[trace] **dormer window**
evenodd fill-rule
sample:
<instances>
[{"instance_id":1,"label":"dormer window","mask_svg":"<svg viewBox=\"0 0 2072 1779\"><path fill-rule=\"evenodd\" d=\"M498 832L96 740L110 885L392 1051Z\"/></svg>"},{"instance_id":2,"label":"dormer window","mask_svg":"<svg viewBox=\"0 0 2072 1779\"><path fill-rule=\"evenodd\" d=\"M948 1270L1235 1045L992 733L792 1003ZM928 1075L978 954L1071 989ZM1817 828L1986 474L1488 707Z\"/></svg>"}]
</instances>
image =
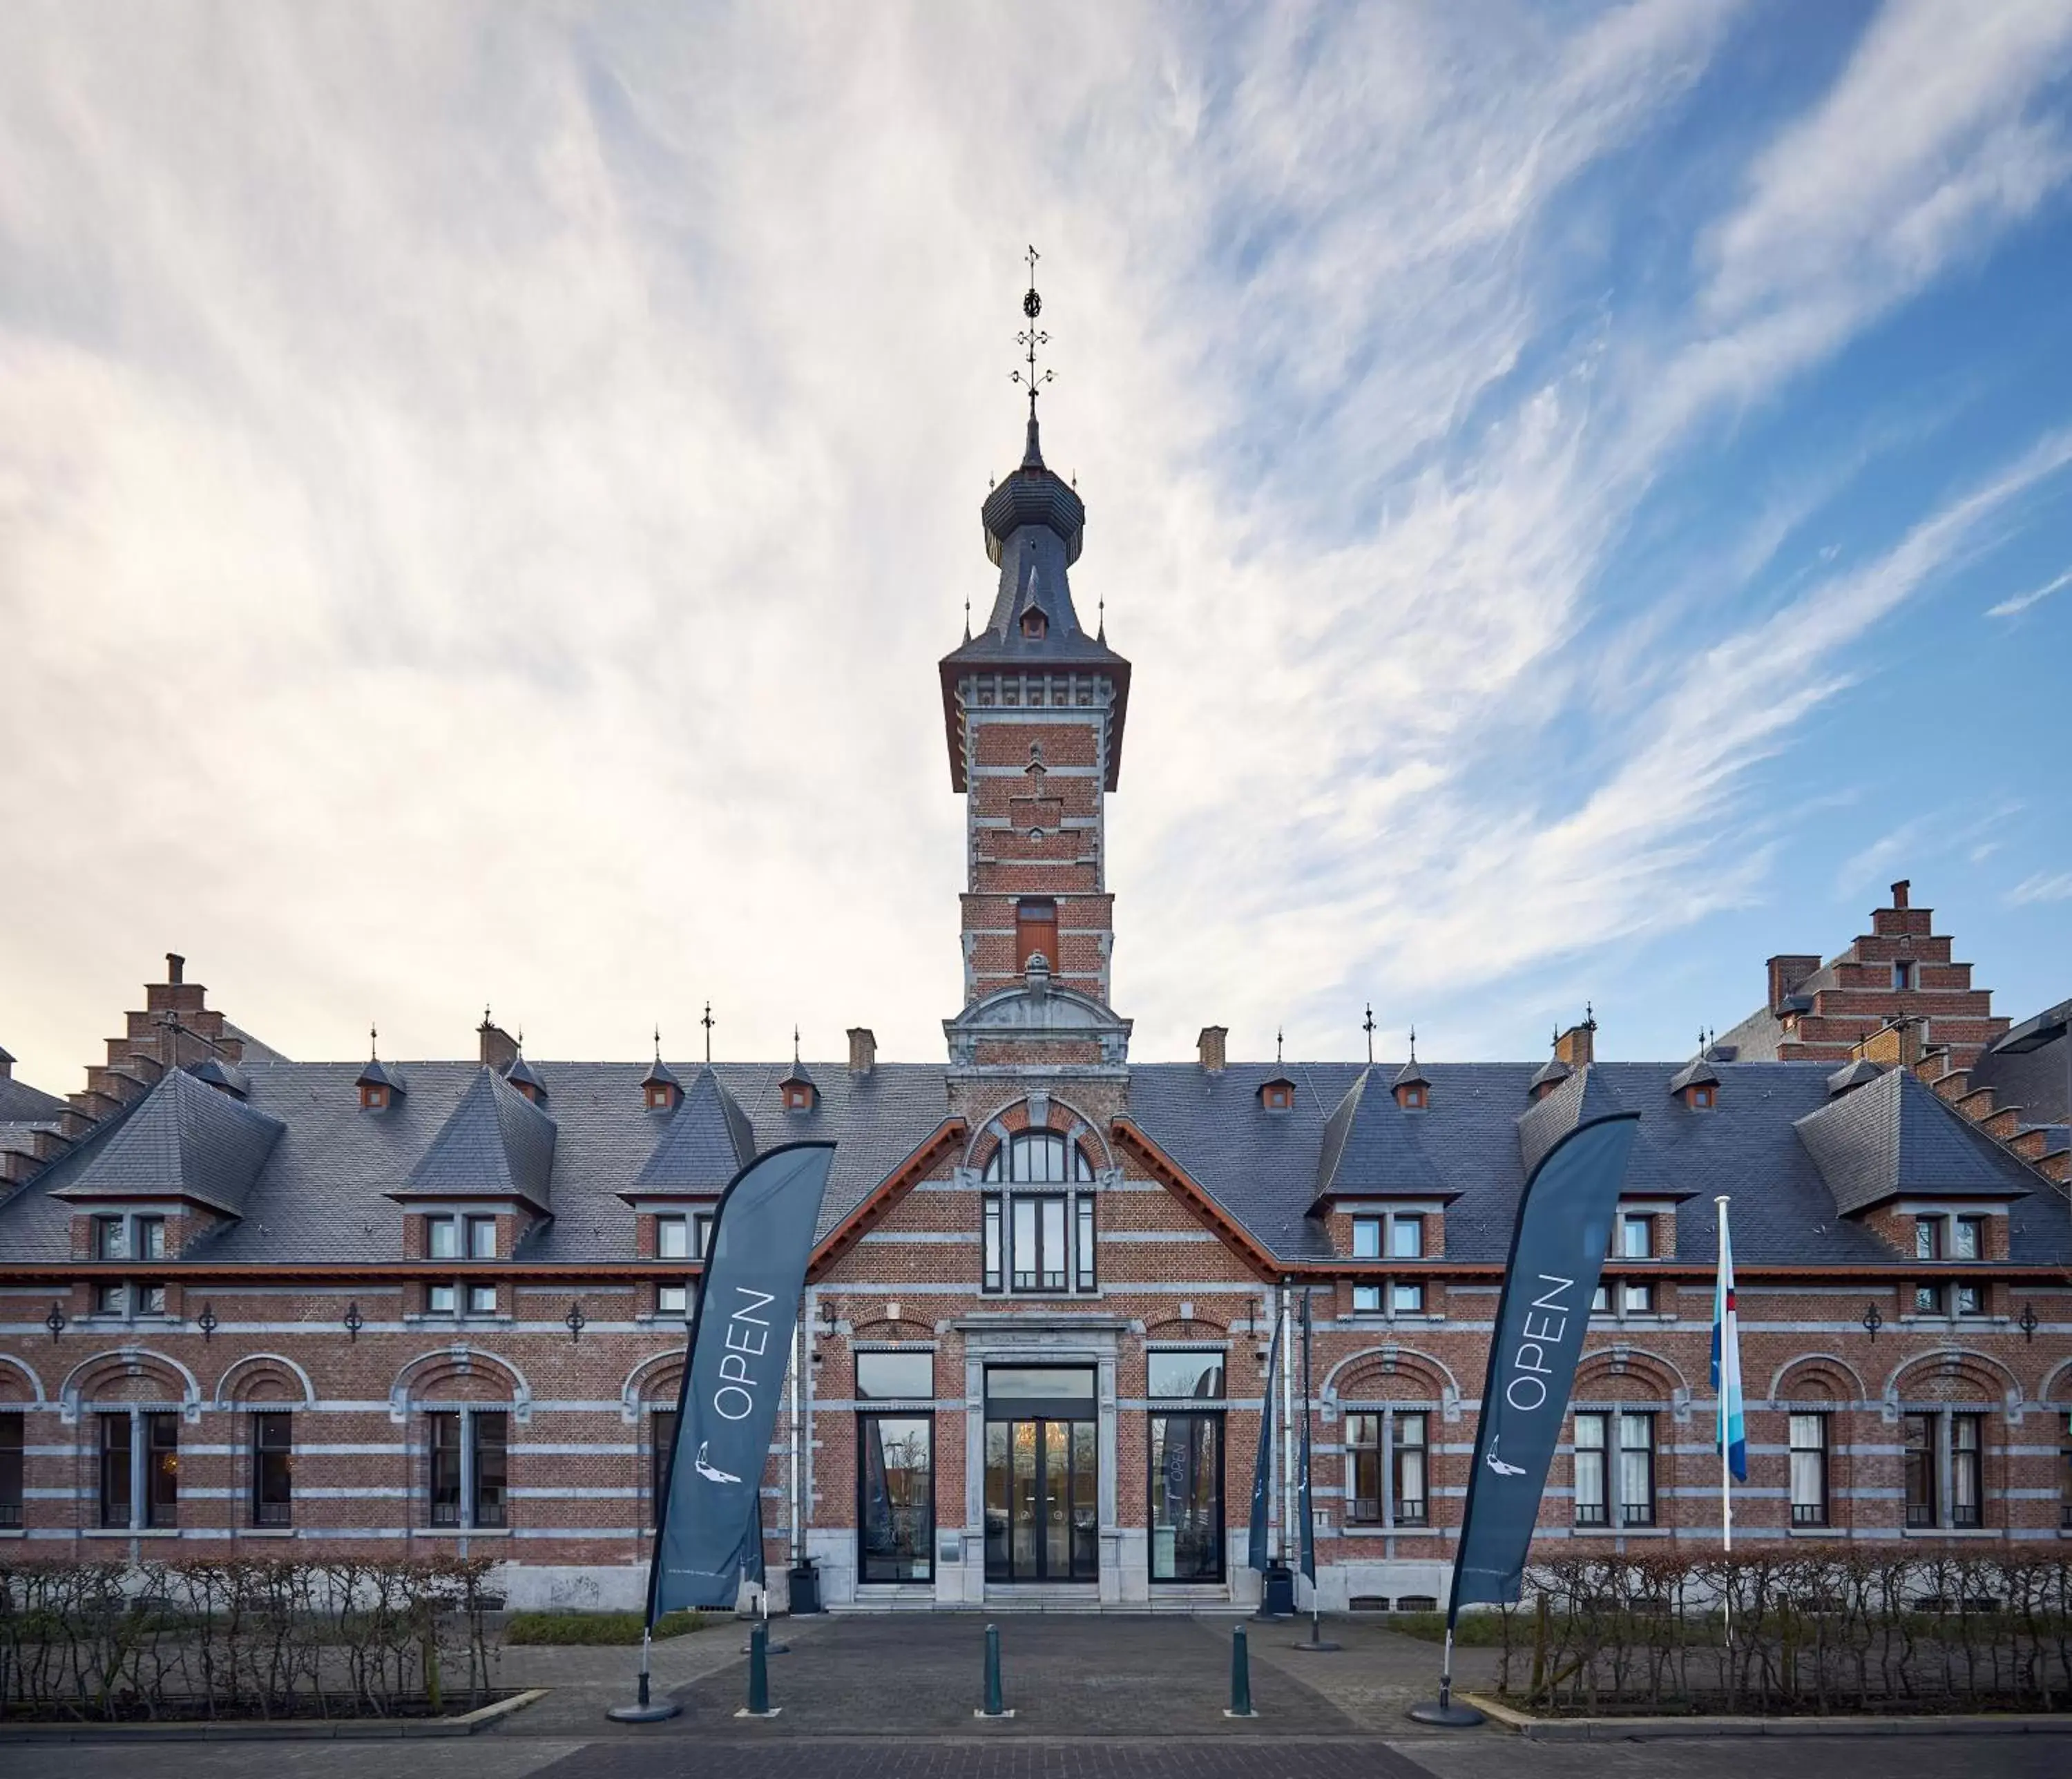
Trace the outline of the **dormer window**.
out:
<instances>
[{"instance_id":1,"label":"dormer window","mask_svg":"<svg viewBox=\"0 0 2072 1779\"><path fill-rule=\"evenodd\" d=\"M1047 633L1047 618L1040 610L1032 606L1023 613L1020 625L1021 633L1025 639L1037 641L1043 639Z\"/></svg>"},{"instance_id":2,"label":"dormer window","mask_svg":"<svg viewBox=\"0 0 2072 1779\"><path fill-rule=\"evenodd\" d=\"M1701 1033L1699 1054L1670 1078L1669 1092L1688 1108L1695 1111L1710 1111L1716 1106L1719 1085L1718 1077L1712 1068Z\"/></svg>"},{"instance_id":3,"label":"dormer window","mask_svg":"<svg viewBox=\"0 0 2072 1779\"><path fill-rule=\"evenodd\" d=\"M1285 1112L1292 1109L1297 1084L1283 1074L1277 1074L1262 1083L1257 1091L1261 1108L1271 1112Z\"/></svg>"},{"instance_id":4,"label":"dormer window","mask_svg":"<svg viewBox=\"0 0 2072 1779\"><path fill-rule=\"evenodd\" d=\"M779 1084L781 1103L786 1111L809 1111L814 1109L817 1099L817 1089L810 1078L795 1070L794 1074Z\"/></svg>"},{"instance_id":5,"label":"dormer window","mask_svg":"<svg viewBox=\"0 0 2072 1779\"><path fill-rule=\"evenodd\" d=\"M520 1094L536 1104L544 1102L548 1096L545 1080L528 1064L520 1051L505 1071L505 1078Z\"/></svg>"},{"instance_id":6,"label":"dormer window","mask_svg":"<svg viewBox=\"0 0 2072 1779\"><path fill-rule=\"evenodd\" d=\"M1713 1085L1696 1085L1691 1088L1687 1097L1687 1104L1693 1110L1709 1110L1714 1107L1716 1090Z\"/></svg>"},{"instance_id":7,"label":"dormer window","mask_svg":"<svg viewBox=\"0 0 2072 1779\"><path fill-rule=\"evenodd\" d=\"M672 1111L681 1098L681 1088L677 1078L660 1057L658 1033L657 1038L658 1050L654 1061L641 1083L645 1107L650 1111Z\"/></svg>"},{"instance_id":8,"label":"dormer window","mask_svg":"<svg viewBox=\"0 0 2072 1779\"><path fill-rule=\"evenodd\" d=\"M1405 1110L1423 1110L1426 1107L1428 1090L1422 1083L1400 1087L1397 1090L1398 1103Z\"/></svg>"}]
</instances>

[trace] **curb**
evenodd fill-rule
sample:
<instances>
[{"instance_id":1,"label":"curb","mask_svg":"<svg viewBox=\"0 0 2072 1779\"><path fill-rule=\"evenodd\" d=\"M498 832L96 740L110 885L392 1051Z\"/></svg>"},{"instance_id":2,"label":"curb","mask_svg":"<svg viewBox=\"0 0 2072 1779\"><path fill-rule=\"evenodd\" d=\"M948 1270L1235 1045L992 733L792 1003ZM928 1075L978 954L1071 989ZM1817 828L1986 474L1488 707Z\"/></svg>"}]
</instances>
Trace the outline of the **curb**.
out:
<instances>
[{"instance_id":1,"label":"curb","mask_svg":"<svg viewBox=\"0 0 2072 1779\"><path fill-rule=\"evenodd\" d=\"M1534 1717L1486 1696L1463 1691L1456 1696L1483 1711L1492 1721L1524 1738L1540 1741L1590 1741L1688 1740L1754 1736L1785 1738L1848 1738L1904 1736L1992 1736L2072 1734L2072 1714L1812 1717L1703 1716L1555 1719Z\"/></svg>"},{"instance_id":2,"label":"curb","mask_svg":"<svg viewBox=\"0 0 2072 1779\"><path fill-rule=\"evenodd\" d=\"M0 1744L19 1744L131 1742L384 1740L465 1737L482 1732L545 1696L549 1688L532 1688L459 1716L426 1719L330 1719L122 1724L24 1724L0 1727Z\"/></svg>"}]
</instances>

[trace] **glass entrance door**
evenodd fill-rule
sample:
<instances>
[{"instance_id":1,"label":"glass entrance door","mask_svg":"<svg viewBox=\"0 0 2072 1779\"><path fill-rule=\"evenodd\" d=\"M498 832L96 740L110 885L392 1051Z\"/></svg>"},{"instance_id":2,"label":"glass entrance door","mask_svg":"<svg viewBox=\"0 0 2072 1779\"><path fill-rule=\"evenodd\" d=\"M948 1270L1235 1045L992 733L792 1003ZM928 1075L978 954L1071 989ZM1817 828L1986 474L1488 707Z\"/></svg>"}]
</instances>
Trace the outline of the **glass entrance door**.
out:
<instances>
[{"instance_id":1,"label":"glass entrance door","mask_svg":"<svg viewBox=\"0 0 2072 1779\"><path fill-rule=\"evenodd\" d=\"M1215 1413L1153 1414L1150 1419L1150 1579L1154 1581L1219 1583L1224 1575L1224 1530L1222 1449L1223 1415Z\"/></svg>"},{"instance_id":2,"label":"glass entrance door","mask_svg":"<svg viewBox=\"0 0 2072 1779\"><path fill-rule=\"evenodd\" d=\"M931 1580L934 1526L931 1416L868 1412L857 1417L858 1443L862 1461L859 1472L859 1580L864 1583L923 1583Z\"/></svg>"},{"instance_id":3,"label":"glass entrance door","mask_svg":"<svg viewBox=\"0 0 2072 1779\"><path fill-rule=\"evenodd\" d=\"M1094 1421L1030 1417L985 1424L986 1576L989 1582L1092 1581L1098 1578L1096 1424Z\"/></svg>"}]
</instances>

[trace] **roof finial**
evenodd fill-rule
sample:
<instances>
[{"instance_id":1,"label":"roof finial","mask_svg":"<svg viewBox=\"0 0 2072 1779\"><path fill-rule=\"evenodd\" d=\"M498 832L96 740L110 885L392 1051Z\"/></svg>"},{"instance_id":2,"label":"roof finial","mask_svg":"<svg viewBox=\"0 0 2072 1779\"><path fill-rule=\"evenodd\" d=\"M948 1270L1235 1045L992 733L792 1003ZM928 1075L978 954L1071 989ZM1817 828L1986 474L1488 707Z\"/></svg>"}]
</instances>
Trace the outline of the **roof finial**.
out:
<instances>
[{"instance_id":1,"label":"roof finial","mask_svg":"<svg viewBox=\"0 0 2072 1779\"><path fill-rule=\"evenodd\" d=\"M370 1023L370 1060L378 1060L378 1030L376 1025Z\"/></svg>"},{"instance_id":2,"label":"roof finial","mask_svg":"<svg viewBox=\"0 0 2072 1779\"><path fill-rule=\"evenodd\" d=\"M654 1030L655 1059L658 1063L661 1059L661 1050L660 1030L658 1023Z\"/></svg>"},{"instance_id":3,"label":"roof finial","mask_svg":"<svg viewBox=\"0 0 2072 1779\"><path fill-rule=\"evenodd\" d=\"M711 1061L711 1033L715 1022L713 1014L711 1004L709 1000L705 1004L701 1023L704 1029L705 1035L705 1062L709 1066Z\"/></svg>"},{"instance_id":4,"label":"roof finial","mask_svg":"<svg viewBox=\"0 0 2072 1779\"><path fill-rule=\"evenodd\" d=\"M801 1066L800 1052L800 1029L795 1023L794 1038L794 1062L795 1069Z\"/></svg>"},{"instance_id":5,"label":"roof finial","mask_svg":"<svg viewBox=\"0 0 2072 1779\"><path fill-rule=\"evenodd\" d=\"M1026 369L1012 372L1012 380L1026 387L1030 405L1029 456L1040 463L1036 442L1036 399L1041 386L1054 380L1054 372L1047 368L1038 373L1037 368L1037 348L1048 344L1049 335L1035 326L1042 308L1042 300L1035 287L1035 269L1039 254L1031 244L1025 255L1030 270L1030 286L1022 301L1022 310L1029 325L1016 336L1018 343L1024 347Z\"/></svg>"},{"instance_id":6,"label":"roof finial","mask_svg":"<svg viewBox=\"0 0 2072 1779\"><path fill-rule=\"evenodd\" d=\"M1104 591L1099 596L1097 602L1097 641L1105 644L1104 609L1105 602Z\"/></svg>"},{"instance_id":7,"label":"roof finial","mask_svg":"<svg viewBox=\"0 0 2072 1779\"><path fill-rule=\"evenodd\" d=\"M1371 1067L1374 1061L1373 1047L1373 1033L1376 1028L1372 1012L1371 1002L1366 1005L1363 1028L1367 1037L1367 1062Z\"/></svg>"},{"instance_id":8,"label":"roof finial","mask_svg":"<svg viewBox=\"0 0 2072 1779\"><path fill-rule=\"evenodd\" d=\"M1416 1039L1414 1024L1409 1029L1409 1062L1414 1065L1416 1060L1415 1050Z\"/></svg>"},{"instance_id":9,"label":"roof finial","mask_svg":"<svg viewBox=\"0 0 2072 1779\"><path fill-rule=\"evenodd\" d=\"M1283 1062L1283 1048L1284 1035L1282 1029L1276 1027L1276 1066L1281 1066Z\"/></svg>"},{"instance_id":10,"label":"roof finial","mask_svg":"<svg viewBox=\"0 0 2072 1779\"><path fill-rule=\"evenodd\" d=\"M968 644L972 641L971 622L971 601L968 594L964 602L964 642Z\"/></svg>"},{"instance_id":11,"label":"roof finial","mask_svg":"<svg viewBox=\"0 0 2072 1779\"><path fill-rule=\"evenodd\" d=\"M1586 1000L1585 1018L1584 1024L1586 1029L1594 1030L1596 1027L1592 1002Z\"/></svg>"}]
</instances>

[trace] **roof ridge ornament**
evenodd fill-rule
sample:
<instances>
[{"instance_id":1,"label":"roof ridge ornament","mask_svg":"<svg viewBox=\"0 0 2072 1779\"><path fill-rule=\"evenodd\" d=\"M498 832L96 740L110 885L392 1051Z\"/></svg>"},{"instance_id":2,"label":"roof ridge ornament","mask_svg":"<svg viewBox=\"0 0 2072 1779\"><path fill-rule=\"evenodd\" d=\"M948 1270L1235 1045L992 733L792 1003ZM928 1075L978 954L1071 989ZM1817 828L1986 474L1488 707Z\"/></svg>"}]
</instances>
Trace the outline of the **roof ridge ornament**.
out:
<instances>
[{"instance_id":1,"label":"roof ridge ornament","mask_svg":"<svg viewBox=\"0 0 2072 1779\"><path fill-rule=\"evenodd\" d=\"M1029 324L1016 335L1017 343L1025 347L1025 368L1011 372L1011 380L1024 387L1029 401L1028 446L1023 467L1040 467L1042 463L1038 443L1036 401L1042 386L1054 380L1054 372L1046 368L1038 373L1037 367L1038 348L1049 344L1050 336L1035 325L1042 310L1042 300L1035 286L1035 269L1039 254L1031 244L1024 255L1029 267L1030 285L1022 300L1022 311Z\"/></svg>"}]
</instances>

